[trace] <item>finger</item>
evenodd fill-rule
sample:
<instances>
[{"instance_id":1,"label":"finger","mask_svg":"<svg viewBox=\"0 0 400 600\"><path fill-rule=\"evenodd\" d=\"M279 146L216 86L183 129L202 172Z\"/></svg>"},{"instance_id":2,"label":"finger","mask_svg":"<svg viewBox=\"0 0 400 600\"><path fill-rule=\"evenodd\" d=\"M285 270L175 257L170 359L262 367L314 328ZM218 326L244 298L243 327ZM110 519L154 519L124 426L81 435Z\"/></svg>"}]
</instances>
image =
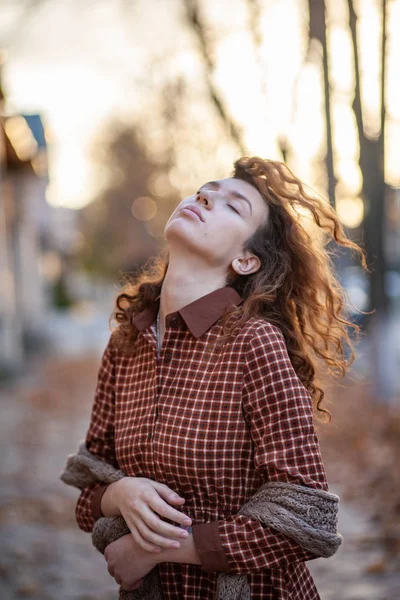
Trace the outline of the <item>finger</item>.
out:
<instances>
[{"instance_id":1,"label":"finger","mask_svg":"<svg viewBox=\"0 0 400 600\"><path fill-rule=\"evenodd\" d=\"M157 514L153 512L149 507L143 512L143 521L148 528L157 535L161 536L167 539L169 543L174 540L186 538L187 534L183 528L178 526L175 526L166 522L159 518ZM150 539L155 543L160 543L153 537ZM143 530L141 529L141 533L143 536Z\"/></svg>"},{"instance_id":2,"label":"finger","mask_svg":"<svg viewBox=\"0 0 400 600\"><path fill-rule=\"evenodd\" d=\"M136 524L132 524L125 518L128 528L129 528L134 539L136 544L140 546L144 550L148 552L155 552L159 553L162 549L160 547L153 544L145 539L140 533Z\"/></svg>"},{"instance_id":3,"label":"finger","mask_svg":"<svg viewBox=\"0 0 400 600\"><path fill-rule=\"evenodd\" d=\"M152 543L152 544L167 548L179 548L180 546L179 542L175 539L171 539L158 534L157 532L148 527L145 521L141 521L137 526L139 532L143 539ZM183 531L181 528L181 532Z\"/></svg>"},{"instance_id":4,"label":"finger","mask_svg":"<svg viewBox=\"0 0 400 600\"><path fill-rule=\"evenodd\" d=\"M169 502L181 502L181 501L185 502L185 499L170 488L165 484L157 482L152 482L154 488L163 499Z\"/></svg>"},{"instance_id":5,"label":"finger","mask_svg":"<svg viewBox=\"0 0 400 600\"><path fill-rule=\"evenodd\" d=\"M183 525L188 525L192 524L191 518L184 513L175 509L162 500L158 495L152 496L149 500L148 505L151 509L159 515L167 518ZM185 522L188 518L190 522Z\"/></svg>"}]
</instances>

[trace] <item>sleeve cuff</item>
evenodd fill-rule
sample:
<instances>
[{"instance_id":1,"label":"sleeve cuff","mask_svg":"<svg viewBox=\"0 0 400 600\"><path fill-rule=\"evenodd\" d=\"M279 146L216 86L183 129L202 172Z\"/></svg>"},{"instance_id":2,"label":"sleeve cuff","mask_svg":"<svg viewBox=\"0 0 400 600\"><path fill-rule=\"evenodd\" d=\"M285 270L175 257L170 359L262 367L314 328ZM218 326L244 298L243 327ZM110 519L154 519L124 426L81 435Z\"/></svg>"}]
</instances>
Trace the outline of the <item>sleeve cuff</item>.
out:
<instances>
[{"instance_id":1,"label":"sleeve cuff","mask_svg":"<svg viewBox=\"0 0 400 600\"><path fill-rule=\"evenodd\" d=\"M226 554L222 545L218 527L218 521L206 523L192 524L192 531L195 545L203 570L210 573L218 571L227 572L231 572L231 570Z\"/></svg>"},{"instance_id":2,"label":"sleeve cuff","mask_svg":"<svg viewBox=\"0 0 400 600\"><path fill-rule=\"evenodd\" d=\"M104 517L101 511L101 500L103 495L105 491L109 486L111 484L102 485L95 490L92 497L91 506L91 515L96 522L99 518Z\"/></svg>"}]
</instances>

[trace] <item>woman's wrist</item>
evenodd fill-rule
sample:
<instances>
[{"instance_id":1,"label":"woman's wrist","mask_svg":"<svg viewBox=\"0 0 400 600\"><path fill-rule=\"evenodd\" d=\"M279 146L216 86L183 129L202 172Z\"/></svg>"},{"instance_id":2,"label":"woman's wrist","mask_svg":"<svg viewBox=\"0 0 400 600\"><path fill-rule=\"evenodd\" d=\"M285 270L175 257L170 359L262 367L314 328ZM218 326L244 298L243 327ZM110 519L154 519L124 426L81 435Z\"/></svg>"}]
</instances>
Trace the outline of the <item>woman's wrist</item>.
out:
<instances>
[{"instance_id":1,"label":"woman's wrist","mask_svg":"<svg viewBox=\"0 0 400 600\"><path fill-rule=\"evenodd\" d=\"M194 542L193 534L191 532L186 539L179 539L180 547L176 549L174 548L162 548L158 554L154 554L155 561L158 563L168 562L172 562L201 565L201 563Z\"/></svg>"},{"instance_id":2,"label":"woman's wrist","mask_svg":"<svg viewBox=\"0 0 400 600\"><path fill-rule=\"evenodd\" d=\"M102 497L107 489L109 484L102 484L97 486L93 493L91 501L91 510L92 516L95 521L104 516L101 510L101 503Z\"/></svg>"},{"instance_id":3,"label":"woman's wrist","mask_svg":"<svg viewBox=\"0 0 400 600\"><path fill-rule=\"evenodd\" d=\"M121 516L120 505L120 492L123 484L122 483L123 479L118 480L118 481L110 483L104 492L101 498L100 503L100 509L102 514L106 517L110 517Z\"/></svg>"}]
</instances>

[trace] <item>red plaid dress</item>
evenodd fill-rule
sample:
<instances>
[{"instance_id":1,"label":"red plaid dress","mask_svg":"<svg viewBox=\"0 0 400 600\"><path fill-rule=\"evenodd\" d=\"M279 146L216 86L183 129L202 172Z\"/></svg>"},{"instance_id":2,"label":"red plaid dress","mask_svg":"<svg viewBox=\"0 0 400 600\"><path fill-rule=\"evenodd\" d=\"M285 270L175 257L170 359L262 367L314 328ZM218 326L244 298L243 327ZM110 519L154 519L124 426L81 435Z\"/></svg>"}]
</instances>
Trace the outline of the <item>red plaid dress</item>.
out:
<instances>
[{"instance_id":1,"label":"red plaid dress","mask_svg":"<svg viewBox=\"0 0 400 600\"><path fill-rule=\"evenodd\" d=\"M207 342L219 336L222 330L220 319L226 306L238 305L244 300L232 287L226 286L206 295L166 316L166 326L160 357L157 357L155 323L159 301L135 316L133 322L140 332L135 357L125 356L113 346L111 335L102 357L86 443L91 452L120 468L129 476L147 477L167 485L187 500L180 509L192 518L194 542L202 564L160 563L159 570L165 600L213 600L219 571L248 576L252 600L321 600L305 562L319 557L277 531L237 512L265 481L290 482L328 491L327 479L313 422L311 396L302 384L291 363L281 329L258 317L251 317L218 354L205 355L204 349ZM76 505L76 520L82 531L91 532L95 521L101 515L100 500L105 487L96 482L82 490Z\"/></svg>"}]
</instances>

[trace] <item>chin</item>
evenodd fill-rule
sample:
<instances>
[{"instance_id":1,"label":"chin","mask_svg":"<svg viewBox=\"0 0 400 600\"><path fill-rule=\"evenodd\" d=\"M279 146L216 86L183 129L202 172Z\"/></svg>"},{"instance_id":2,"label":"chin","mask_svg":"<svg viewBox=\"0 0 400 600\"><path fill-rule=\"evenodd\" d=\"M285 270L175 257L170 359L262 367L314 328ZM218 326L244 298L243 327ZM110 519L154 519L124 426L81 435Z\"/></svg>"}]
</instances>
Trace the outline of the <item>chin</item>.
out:
<instances>
[{"instance_id":1,"label":"chin","mask_svg":"<svg viewBox=\"0 0 400 600\"><path fill-rule=\"evenodd\" d=\"M169 221L166 225L164 231L164 235L167 239L169 235L174 235L172 236L178 235L193 238L193 231L190 226L190 222L185 221L185 217L177 217Z\"/></svg>"}]
</instances>

